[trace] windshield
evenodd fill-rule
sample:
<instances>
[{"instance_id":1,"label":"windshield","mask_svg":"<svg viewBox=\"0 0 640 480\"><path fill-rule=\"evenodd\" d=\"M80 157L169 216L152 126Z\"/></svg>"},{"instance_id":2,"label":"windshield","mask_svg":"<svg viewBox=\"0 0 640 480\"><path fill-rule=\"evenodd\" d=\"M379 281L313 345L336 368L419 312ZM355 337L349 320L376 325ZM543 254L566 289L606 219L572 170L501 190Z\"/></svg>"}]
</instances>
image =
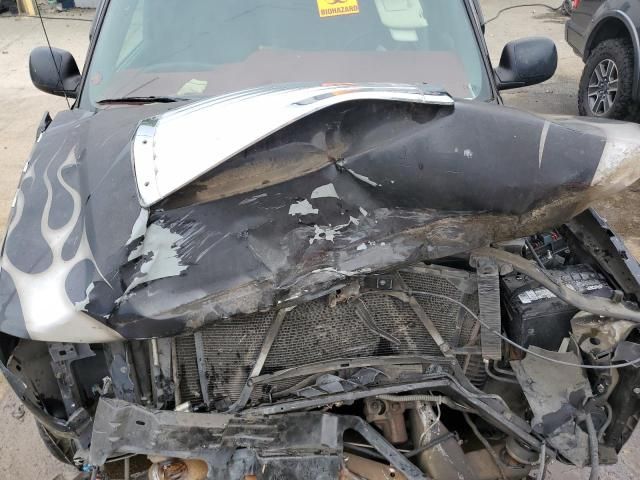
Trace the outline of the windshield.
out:
<instances>
[{"instance_id":1,"label":"windshield","mask_svg":"<svg viewBox=\"0 0 640 480\"><path fill-rule=\"evenodd\" d=\"M85 107L105 99L152 96L193 98L217 95L268 84L298 82L331 83L362 82L428 83L443 88L455 97L489 99L491 94L479 47L463 0L162 0L111 0L99 36L87 75L82 101Z\"/></svg>"}]
</instances>

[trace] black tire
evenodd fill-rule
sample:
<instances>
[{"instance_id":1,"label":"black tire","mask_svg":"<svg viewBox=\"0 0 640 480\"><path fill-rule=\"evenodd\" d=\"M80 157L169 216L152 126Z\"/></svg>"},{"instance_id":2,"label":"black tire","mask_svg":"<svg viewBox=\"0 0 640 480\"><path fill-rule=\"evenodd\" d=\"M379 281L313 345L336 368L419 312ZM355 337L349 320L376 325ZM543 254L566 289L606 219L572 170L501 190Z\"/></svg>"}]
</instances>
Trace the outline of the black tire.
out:
<instances>
[{"instance_id":1,"label":"black tire","mask_svg":"<svg viewBox=\"0 0 640 480\"><path fill-rule=\"evenodd\" d=\"M578 107L580 115L625 120L628 115L633 102L632 97L634 74L634 50L630 41L622 38L615 38L603 41L594 48L588 58L580 80L578 98ZM612 102L608 99L610 106L605 112L602 106L594 108L589 99L590 82L595 74L596 68L606 61L613 61L617 70L617 90ZM593 95L593 86L591 92Z\"/></svg>"},{"instance_id":2,"label":"black tire","mask_svg":"<svg viewBox=\"0 0 640 480\"><path fill-rule=\"evenodd\" d=\"M61 462L75 466L73 460L76 451L76 447L73 441L69 439L57 438L38 422L36 422L39 435L47 448L54 457Z\"/></svg>"}]
</instances>

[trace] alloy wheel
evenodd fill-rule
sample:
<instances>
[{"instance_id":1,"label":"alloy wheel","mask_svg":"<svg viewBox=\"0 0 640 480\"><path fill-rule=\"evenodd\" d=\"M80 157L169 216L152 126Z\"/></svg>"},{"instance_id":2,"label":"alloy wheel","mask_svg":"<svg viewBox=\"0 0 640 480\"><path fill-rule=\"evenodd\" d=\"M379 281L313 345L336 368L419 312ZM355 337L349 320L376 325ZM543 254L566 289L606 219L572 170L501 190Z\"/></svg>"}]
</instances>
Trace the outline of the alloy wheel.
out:
<instances>
[{"instance_id":1,"label":"alloy wheel","mask_svg":"<svg viewBox=\"0 0 640 480\"><path fill-rule=\"evenodd\" d=\"M598 64L591 75L588 88L588 101L589 107L593 115L598 116L603 116L610 110L616 100L618 89L618 69L616 63L610 59L605 59Z\"/></svg>"}]
</instances>

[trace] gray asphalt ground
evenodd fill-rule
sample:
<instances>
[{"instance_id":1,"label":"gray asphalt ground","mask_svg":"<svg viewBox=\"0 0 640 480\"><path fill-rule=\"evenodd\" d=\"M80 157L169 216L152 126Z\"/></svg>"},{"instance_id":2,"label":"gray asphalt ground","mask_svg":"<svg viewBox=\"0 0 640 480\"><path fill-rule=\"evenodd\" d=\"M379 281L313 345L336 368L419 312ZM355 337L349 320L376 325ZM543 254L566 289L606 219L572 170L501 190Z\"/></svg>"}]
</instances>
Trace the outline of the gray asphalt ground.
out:
<instances>
[{"instance_id":1,"label":"gray asphalt ground","mask_svg":"<svg viewBox=\"0 0 640 480\"><path fill-rule=\"evenodd\" d=\"M44 112L48 110L52 114L66 108L65 100L39 92L31 84L28 72L28 55L31 49L46 43L38 20L32 18L0 17L0 231L4 231L7 217L21 170L33 144L36 128ZM541 85L505 93L504 98L507 105L545 114L560 115L577 115L576 94L582 63L564 41L563 27L566 18L542 7L527 7L506 12L487 26L486 36L494 63L498 62L503 45L510 40L531 35L545 35L555 40L559 53L559 67L555 77ZM56 461L43 446L36 431L33 418L24 409L0 376L0 479L68 480L74 477L74 470ZM77 21L77 18L92 18L92 11L76 11L56 15L62 20L45 20L52 45L72 51L79 64L83 63L88 41L89 22ZM597 207L625 239L636 255L640 255L640 219L635 210L639 204L639 191L633 190ZM640 478L640 459L635 454L640 444L640 435L636 434L623 450L618 466L602 468L601 479L631 480ZM574 480L588 478L588 471L553 464L546 479L555 480ZM492 17L500 8L525 2L525 0L481 0L486 18ZM556 4L560 4L560 0L547 0Z\"/></svg>"}]
</instances>

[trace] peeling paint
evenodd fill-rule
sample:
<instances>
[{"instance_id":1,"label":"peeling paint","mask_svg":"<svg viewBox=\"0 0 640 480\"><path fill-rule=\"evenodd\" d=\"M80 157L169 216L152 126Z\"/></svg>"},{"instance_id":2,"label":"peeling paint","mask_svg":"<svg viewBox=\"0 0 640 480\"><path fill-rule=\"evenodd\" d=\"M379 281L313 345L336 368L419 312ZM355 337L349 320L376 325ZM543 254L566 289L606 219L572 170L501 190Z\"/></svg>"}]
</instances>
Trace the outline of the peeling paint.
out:
<instances>
[{"instance_id":1,"label":"peeling paint","mask_svg":"<svg viewBox=\"0 0 640 480\"><path fill-rule=\"evenodd\" d=\"M133 225L131 235L125 245L129 245L135 240L142 237L145 233L148 220L149 216L149 209L141 208L140 212L138 217Z\"/></svg>"},{"instance_id":2,"label":"peeling paint","mask_svg":"<svg viewBox=\"0 0 640 480\"><path fill-rule=\"evenodd\" d=\"M303 215L318 214L319 210L314 208L308 200L305 199L303 200L291 205L288 213L293 216L298 215Z\"/></svg>"},{"instance_id":3,"label":"peeling paint","mask_svg":"<svg viewBox=\"0 0 640 480\"><path fill-rule=\"evenodd\" d=\"M144 252L144 246L141 242L137 247L130 252L128 256L128 261L132 261L140 257Z\"/></svg>"},{"instance_id":4,"label":"peeling paint","mask_svg":"<svg viewBox=\"0 0 640 480\"><path fill-rule=\"evenodd\" d=\"M324 227L316 225L314 226L315 230L314 236L309 241L310 245L311 244L318 240L327 240L333 242L335 237L339 235L341 231L352 225L358 226L360 224L359 220L351 216L350 215L349 220L346 224L339 225L333 228L330 224L328 227Z\"/></svg>"},{"instance_id":5,"label":"peeling paint","mask_svg":"<svg viewBox=\"0 0 640 480\"><path fill-rule=\"evenodd\" d=\"M340 230L345 228L350 224L345 224L332 228L331 226L327 227L322 227L315 224L315 232L314 236L309 240L309 244L313 244L315 241L324 240L333 242L336 236L339 235Z\"/></svg>"},{"instance_id":6,"label":"peeling paint","mask_svg":"<svg viewBox=\"0 0 640 480\"><path fill-rule=\"evenodd\" d=\"M75 307L77 311L84 311L89 303L90 301L90 295L93 290L94 290L95 286L93 282L88 285L88 286L86 290L86 296L84 300L80 302L75 303Z\"/></svg>"},{"instance_id":7,"label":"peeling paint","mask_svg":"<svg viewBox=\"0 0 640 480\"><path fill-rule=\"evenodd\" d=\"M163 278L178 276L189 267L182 264L178 253L178 249L184 242L184 236L173 232L167 228L157 224L151 224L148 228L142 246L142 257L145 259L140 266L139 271L127 288L123 297L125 297L134 289L139 285Z\"/></svg>"}]
</instances>

